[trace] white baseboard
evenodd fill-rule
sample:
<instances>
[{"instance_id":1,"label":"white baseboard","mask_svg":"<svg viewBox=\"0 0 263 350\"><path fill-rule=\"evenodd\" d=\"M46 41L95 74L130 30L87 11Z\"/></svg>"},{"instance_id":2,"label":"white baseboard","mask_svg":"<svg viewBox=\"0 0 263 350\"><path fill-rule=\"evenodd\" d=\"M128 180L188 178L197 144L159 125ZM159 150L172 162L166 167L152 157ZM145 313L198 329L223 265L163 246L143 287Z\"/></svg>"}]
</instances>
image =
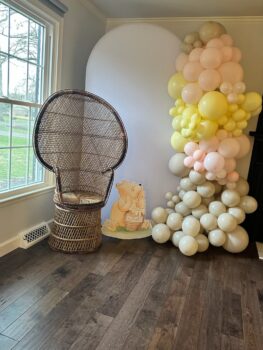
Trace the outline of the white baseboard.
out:
<instances>
[{"instance_id":1,"label":"white baseboard","mask_svg":"<svg viewBox=\"0 0 263 350\"><path fill-rule=\"evenodd\" d=\"M21 238L20 234L19 234L14 237L2 243L0 243L0 257L2 257L7 254L18 248L25 248L21 246ZM53 219L52 219L48 221L47 222L48 226L52 229ZM38 241L35 242L38 243Z\"/></svg>"}]
</instances>

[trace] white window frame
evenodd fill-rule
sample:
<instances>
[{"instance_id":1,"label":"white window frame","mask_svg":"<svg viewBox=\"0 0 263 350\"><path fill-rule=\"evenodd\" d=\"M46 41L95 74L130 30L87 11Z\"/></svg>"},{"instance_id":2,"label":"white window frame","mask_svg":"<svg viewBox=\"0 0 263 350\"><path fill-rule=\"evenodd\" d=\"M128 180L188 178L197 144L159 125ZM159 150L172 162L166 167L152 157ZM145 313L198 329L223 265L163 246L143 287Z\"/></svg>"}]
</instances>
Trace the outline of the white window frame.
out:
<instances>
[{"instance_id":1,"label":"white window frame","mask_svg":"<svg viewBox=\"0 0 263 350\"><path fill-rule=\"evenodd\" d=\"M61 74L62 43L63 27L63 18L46 7L37 0L2 0L2 2L28 15L45 26L45 37L44 78L43 101L52 93L60 88ZM53 190L55 186L55 179L53 173L44 168L43 178L43 182L34 184L0 193L0 204L9 201L15 200L18 198L26 196L34 195L39 192L45 192L50 189ZM21 101L17 101L10 99L1 98L2 102L21 104Z\"/></svg>"}]
</instances>

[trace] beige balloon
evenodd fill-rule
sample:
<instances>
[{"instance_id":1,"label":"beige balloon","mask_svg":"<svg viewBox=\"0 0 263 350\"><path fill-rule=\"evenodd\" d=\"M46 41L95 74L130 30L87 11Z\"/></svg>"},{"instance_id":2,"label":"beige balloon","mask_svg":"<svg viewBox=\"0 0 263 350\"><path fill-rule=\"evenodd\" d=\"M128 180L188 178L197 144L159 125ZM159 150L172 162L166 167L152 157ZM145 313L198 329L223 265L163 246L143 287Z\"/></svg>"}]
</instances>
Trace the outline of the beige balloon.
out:
<instances>
[{"instance_id":1,"label":"beige balloon","mask_svg":"<svg viewBox=\"0 0 263 350\"><path fill-rule=\"evenodd\" d=\"M198 234L195 238L198 244L198 252L203 252L207 250L209 246L209 242L206 236L202 234Z\"/></svg>"},{"instance_id":2,"label":"beige balloon","mask_svg":"<svg viewBox=\"0 0 263 350\"><path fill-rule=\"evenodd\" d=\"M169 228L174 231L180 230L182 226L183 216L181 214L177 213L172 213L168 216L166 223Z\"/></svg>"},{"instance_id":3,"label":"beige balloon","mask_svg":"<svg viewBox=\"0 0 263 350\"><path fill-rule=\"evenodd\" d=\"M246 214L250 214L256 211L258 206L256 199L251 196L243 196L240 201L239 206L244 210Z\"/></svg>"},{"instance_id":4,"label":"beige balloon","mask_svg":"<svg viewBox=\"0 0 263 350\"><path fill-rule=\"evenodd\" d=\"M189 174L189 178L193 184L197 185L201 185L202 184L206 181L205 174L197 172L198 171L192 170L191 170Z\"/></svg>"},{"instance_id":5,"label":"beige balloon","mask_svg":"<svg viewBox=\"0 0 263 350\"><path fill-rule=\"evenodd\" d=\"M152 230L152 237L154 241L161 244L167 242L170 238L170 230L167 225L161 223L154 226Z\"/></svg>"},{"instance_id":6,"label":"beige balloon","mask_svg":"<svg viewBox=\"0 0 263 350\"><path fill-rule=\"evenodd\" d=\"M179 177L183 177L188 175L190 171L190 169L184 166L184 160L186 156L184 153L176 153L170 158L168 166L170 171L175 175Z\"/></svg>"},{"instance_id":7,"label":"beige balloon","mask_svg":"<svg viewBox=\"0 0 263 350\"><path fill-rule=\"evenodd\" d=\"M167 207L170 208L174 208L175 205L173 201L171 200L167 202Z\"/></svg>"},{"instance_id":8,"label":"beige balloon","mask_svg":"<svg viewBox=\"0 0 263 350\"><path fill-rule=\"evenodd\" d=\"M243 251L247 248L249 242L249 238L247 232L243 227L237 225L236 229L226 234L226 240L223 246L224 249L231 253L239 253Z\"/></svg>"},{"instance_id":9,"label":"beige balloon","mask_svg":"<svg viewBox=\"0 0 263 350\"><path fill-rule=\"evenodd\" d=\"M202 215L206 214L208 211L208 209L206 205L202 204L199 205L199 206L193 209L192 210L192 214L195 218L200 219Z\"/></svg>"},{"instance_id":10,"label":"beige balloon","mask_svg":"<svg viewBox=\"0 0 263 350\"><path fill-rule=\"evenodd\" d=\"M190 214L191 213L191 209L187 207L184 203L185 202L179 202L179 203L175 205L175 212L176 212L183 215L184 217Z\"/></svg>"},{"instance_id":11,"label":"beige balloon","mask_svg":"<svg viewBox=\"0 0 263 350\"><path fill-rule=\"evenodd\" d=\"M167 192L165 195L165 199L169 201L172 200L173 194L172 192Z\"/></svg>"},{"instance_id":12,"label":"beige balloon","mask_svg":"<svg viewBox=\"0 0 263 350\"><path fill-rule=\"evenodd\" d=\"M206 231L210 231L216 229L217 227L217 217L210 213L207 213L203 215L202 216L200 219L200 223Z\"/></svg>"},{"instance_id":13,"label":"beige balloon","mask_svg":"<svg viewBox=\"0 0 263 350\"><path fill-rule=\"evenodd\" d=\"M157 207L155 208L154 208L151 215L154 222L157 223L165 223L167 219L168 215L167 211L163 208L161 207Z\"/></svg>"},{"instance_id":14,"label":"beige balloon","mask_svg":"<svg viewBox=\"0 0 263 350\"><path fill-rule=\"evenodd\" d=\"M186 235L197 236L200 230L200 222L196 218L191 215L185 217L182 223L182 230Z\"/></svg>"},{"instance_id":15,"label":"beige balloon","mask_svg":"<svg viewBox=\"0 0 263 350\"><path fill-rule=\"evenodd\" d=\"M238 205L240 201L240 197L239 193L235 190L231 190L227 189L228 190L224 190L221 195L221 200L226 206L230 207L234 207Z\"/></svg>"},{"instance_id":16,"label":"beige balloon","mask_svg":"<svg viewBox=\"0 0 263 350\"><path fill-rule=\"evenodd\" d=\"M220 201L212 201L209 205L209 212L217 217L221 214L226 212L226 208L224 204Z\"/></svg>"},{"instance_id":17,"label":"beige balloon","mask_svg":"<svg viewBox=\"0 0 263 350\"><path fill-rule=\"evenodd\" d=\"M232 216L236 218L237 222L237 224L240 224L245 221L246 215L243 209L239 207L233 207L228 209L228 213L232 215Z\"/></svg>"},{"instance_id":18,"label":"beige balloon","mask_svg":"<svg viewBox=\"0 0 263 350\"><path fill-rule=\"evenodd\" d=\"M184 194L183 199L184 204L191 209L198 207L201 203L201 199L202 201L200 194L194 191L189 191Z\"/></svg>"},{"instance_id":19,"label":"beige balloon","mask_svg":"<svg viewBox=\"0 0 263 350\"><path fill-rule=\"evenodd\" d=\"M194 190L196 189L196 185L193 184L189 177L185 177L180 180L180 186L182 190L189 191Z\"/></svg>"},{"instance_id":20,"label":"beige balloon","mask_svg":"<svg viewBox=\"0 0 263 350\"><path fill-rule=\"evenodd\" d=\"M198 249L198 244L194 237L187 235L186 235L182 237L179 242L179 249L183 255L190 256L195 255Z\"/></svg>"},{"instance_id":21,"label":"beige balloon","mask_svg":"<svg viewBox=\"0 0 263 350\"><path fill-rule=\"evenodd\" d=\"M185 194L187 192L185 191L181 189L178 194L179 197L182 201Z\"/></svg>"},{"instance_id":22,"label":"beige balloon","mask_svg":"<svg viewBox=\"0 0 263 350\"><path fill-rule=\"evenodd\" d=\"M244 178L240 177L238 181L237 180L235 190L241 195L239 196L244 196L248 194L249 192L249 185L248 183Z\"/></svg>"},{"instance_id":23,"label":"beige balloon","mask_svg":"<svg viewBox=\"0 0 263 350\"><path fill-rule=\"evenodd\" d=\"M172 238L171 239L174 246L178 247L179 245L180 239L184 236L185 236L184 232L182 231L177 231L172 234Z\"/></svg>"},{"instance_id":24,"label":"beige balloon","mask_svg":"<svg viewBox=\"0 0 263 350\"><path fill-rule=\"evenodd\" d=\"M208 181L206 181L201 185L197 186L197 191L202 197L207 198L213 196L215 192L215 188L214 184Z\"/></svg>"},{"instance_id":25,"label":"beige balloon","mask_svg":"<svg viewBox=\"0 0 263 350\"><path fill-rule=\"evenodd\" d=\"M217 22L212 21L208 21L203 24L199 30L199 34L201 39L204 43L206 43L210 40L214 38L219 38L222 34L226 33L226 30L222 24Z\"/></svg>"},{"instance_id":26,"label":"beige balloon","mask_svg":"<svg viewBox=\"0 0 263 350\"><path fill-rule=\"evenodd\" d=\"M175 204L179 203L181 201L179 196L178 195L174 195L172 198L172 200L174 203Z\"/></svg>"},{"instance_id":27,"label":"beige balloon","mask_svg":"<svg viewBox=\"0 0 263 350\"><path fill-rule=\"evenodd\" d=\"M231 215L232 214L226 213L224 213L219 216L217 222L218 220L218 227L225 232L230 232L235 230L237 226L237 222L236 218Z\"/></svg>"},{"instance_id":28,"label":"beige balloon","mask_svg":"<svg viewBox=\"0 0 263 350\"><path fill-rule=\"evenodd\" d=\"M218 247L222 246L225 242L226 238L226 234L220 229L217 229L210 231L208 235L208 239L211 244L212 245Z\"/></svg>"}]
</instances>

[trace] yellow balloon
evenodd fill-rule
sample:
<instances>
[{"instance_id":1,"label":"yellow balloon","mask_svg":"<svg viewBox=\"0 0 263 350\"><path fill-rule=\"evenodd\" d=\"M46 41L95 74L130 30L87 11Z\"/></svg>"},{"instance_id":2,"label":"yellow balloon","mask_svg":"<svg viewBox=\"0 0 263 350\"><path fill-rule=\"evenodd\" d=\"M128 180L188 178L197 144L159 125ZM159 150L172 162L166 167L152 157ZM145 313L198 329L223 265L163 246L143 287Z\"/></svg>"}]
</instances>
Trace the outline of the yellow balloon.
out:
<instances>
[{"instance_id":1,"label":"yellow balloon","mask_svg":"<svg viewBox=\"0 0 263 350\"><path fill-rule=\"evenodd\" d=\"M232 133L234 137L237 137L242 135L242 130L240 129L235 129L235 131L234 129Z\"/></svg>"},{"instance_id":2,"label":"yellow balloon","mask_svg":"<svg viewBox=\"0 0 263 350\"><path fill-rule=\"evenodd\" d=\"M208 120L204 120L202 121L201 121L197 128L197 136L200 140L204 139L208 139L215 135L216 132L218 128L218 124L216 122Z\"/></svg>"},{"instance_id":3,"label":"yellow balloon","mask_svg":"<svg viewBox=\"0 0 263 350\"><path fill-rule=\"evenodd\" d=\"M175 151L179 152L183 152L184 151L184 147L187 142L190 140L182 136L179 132L175 131L172 136L171 139L171 144Z\"/></svg>"},{"instance_id":4,"label":"yellow balloon","mask_svg":"<svg viewBox=\"0 0 263 350\"><path fill-rule=\"evenodd\" d=\"M251 111L251 115L252 117L257 116L261 113L262 109L262 104L259 108L252 112Z\"/></svg>"},{"instance_id":5,"label":"yellow balloon","mask_svg":"<svg viewBox=\"0 0 263 350\"><path fill-rule=\"evenodd\" d=\"M239 109L233 113L232 117L234 121L238 122L244 120L246 117L246 113L243 109Z\"/></svg>"},{"instance_id":6,"label":"yellow balloon","mask_svg":"<svg viewBox=\"0 0 263 350\"><path fill-rule=\"evenodd\" d=\"M250 92L245 94L245 99L242 105L241 106L244 110L248 112L252 112L258 109L262 104L262 99L261 95L255 92Z\"/></svg>"},{"instance_id":7,"label":"yellow balloon","mask_svg":"<svg viewBox=\"0 0 263 350\"><path fill-rule=\"evenodd\" d=\"M175 73L170 79L168 83L168 92L171 98L172 97L174 99L180 98L182 90L187 83L182 74L180 73Z\"/></svg>"},{"instance_id":8,"label":"yellow balloon","mask_svg":"<svg viewBox=\"0 0 263 350\"><path fill-rule=\"evenodd\" d=\"M225 95L220 92L216 91L210 91L203 95L199 102L198 107L200 114L204 117L211 120L216 120L222 116L225 115L228 109L228 103L226 98Z\"/></svg>"},{"instance_id":9,"label":"yellow balloon","mask_svg":"<svg viewBox=\"0 0 263 350\"><path fill-rule=\"evenodd\" d=\"M246 128L248 124L247 121L239 121L241 122L237 122L236 124L239 129L245 129Z\"/></svg>"},{"instance_id":10,"label":"yellow balloon","mask_svg":"<svg viewBox=\"0 0 263 350\"><path fill-rule=\"evenodd\" d=\"M175 117L172 122L172 126L174 130L179 131L181 130L181 117Z\"/></svg>"},{"instance_id":11,"label":"yellow balloon","mask_svg":"<svg viewBox=\"0 0 263 350\"><path fill-rule=\"evenodd\" d=\"M229 119L227 123L224 125L224 129L227 131L231 132L232 131L236 128L236 123L231 119Z\"/></svg>"}]
</instances>

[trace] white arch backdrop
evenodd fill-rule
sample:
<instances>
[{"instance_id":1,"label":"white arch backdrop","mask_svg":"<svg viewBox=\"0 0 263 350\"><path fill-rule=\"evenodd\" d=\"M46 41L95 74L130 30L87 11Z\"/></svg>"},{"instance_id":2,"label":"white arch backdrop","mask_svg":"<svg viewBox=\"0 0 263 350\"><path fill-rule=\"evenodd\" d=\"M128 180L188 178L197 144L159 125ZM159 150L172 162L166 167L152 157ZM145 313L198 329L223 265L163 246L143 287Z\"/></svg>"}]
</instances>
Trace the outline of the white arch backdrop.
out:
<instances>
[{"instance_id":1,"label":"white arch backdrop","mask_svg":"<svg viewBox=\"0 0 263 350\"><path fill-rule=\"evenodd\" d=\"M176 189L179 179L173 176L168 169L168 161L173 152L170 143L170 137L172 133L171 122L168 112L174 102L167 94L167 83L170 77L175 71L175 59L180 51L180 41L174 34L163 28L148 24L129 24L118 27L104 35L96 45L93 50L88 61L86 75L86 90L99 95L111 104L119 113L127 130L129 141L128 152L125 160L115 174L115 183L123 179L135 181L142 184L146 192L147 210L148 216L152 208L164 202L163 196L166 191ZM112 204L117 197L117 192L114 186L109 199L103 211L103 219L107 218Z\"/></svg>"}]
</instances>

